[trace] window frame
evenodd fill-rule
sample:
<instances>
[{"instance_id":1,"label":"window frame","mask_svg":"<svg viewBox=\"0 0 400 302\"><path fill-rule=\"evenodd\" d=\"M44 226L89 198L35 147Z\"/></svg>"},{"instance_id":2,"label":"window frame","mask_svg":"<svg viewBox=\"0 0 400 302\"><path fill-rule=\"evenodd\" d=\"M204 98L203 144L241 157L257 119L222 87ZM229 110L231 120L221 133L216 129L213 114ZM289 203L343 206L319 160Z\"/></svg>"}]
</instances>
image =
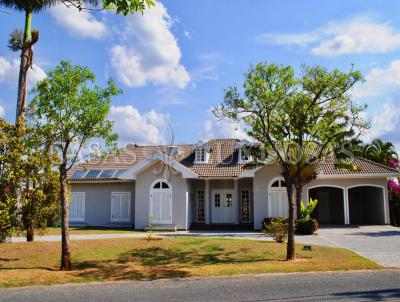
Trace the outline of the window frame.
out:
<instances>
[{"instance_id":1,"label":"window frame","mask_svg":"<svg viewBox=\"0 0 400 302\"><path fill-rule=\"evenodd\" d=\"M206 204L205 197L205 190L204 190L201 189L196 191L196 197L197 213L196 211L197 216L196 218L198 223L205 223L206 219L206 211L205 202ZM200 198L199 193L201 192L202 194L202 207L200 207ZM202 217L203 215L203 219L199 219L201 213ZM202 214L201 212L202 210Z\"/></svg>"},{"instance_id":2,"label":"window frame","mask_svg":"<svg viewBox=\"0 0 400 302\"><path fill-rule=\"evenodd\" d=\"M250 223L251 221L251 192L250 188L242 188L240 191L240 221L243 223ZM243 192L246 191L248 192L248 220L243 220Z\"/></svg>"}]
</instances>

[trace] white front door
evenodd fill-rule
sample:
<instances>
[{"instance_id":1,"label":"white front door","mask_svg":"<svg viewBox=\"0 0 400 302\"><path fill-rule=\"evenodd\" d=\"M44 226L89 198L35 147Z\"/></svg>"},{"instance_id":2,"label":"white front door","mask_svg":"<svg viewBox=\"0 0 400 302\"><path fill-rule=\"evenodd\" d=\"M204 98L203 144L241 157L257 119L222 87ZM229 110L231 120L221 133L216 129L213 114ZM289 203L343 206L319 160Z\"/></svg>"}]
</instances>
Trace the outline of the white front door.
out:
<instances>
[{"instance_id":1,"label":"white front door","mask_svg":"<svg viewBox=\"0 0 400 302\"><path fill-rule=\"evenodd\" d=\"M212 192L212 223L234 223L233 202L233 192L229 190L216 190Z\"/></svg>"},{"instance_id":2,"label":"white front door","mask_svg":"<svg viewBox=\"0 0 400 302\"><path fill-rule=\"evenodd\" d=\"M172 224L172 191L170 187L166 182L161 181L154 185L151 191L150 198L150 215L149 219L151 223L164 224Z\"/></svg>"}]
</instances>

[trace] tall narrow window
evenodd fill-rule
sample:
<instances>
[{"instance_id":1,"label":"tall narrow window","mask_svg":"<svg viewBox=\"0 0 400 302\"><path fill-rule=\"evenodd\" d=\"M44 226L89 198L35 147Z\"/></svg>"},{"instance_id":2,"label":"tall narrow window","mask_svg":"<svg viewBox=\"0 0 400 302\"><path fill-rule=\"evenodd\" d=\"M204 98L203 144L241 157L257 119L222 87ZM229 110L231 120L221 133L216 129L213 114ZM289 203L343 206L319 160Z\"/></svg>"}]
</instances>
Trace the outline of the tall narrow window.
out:
<instances>
[{"instance_id":1,"label":"tall narrow window","mask_svg":"<svg viewBox=\"0 0 400 302\"><path fill-rule=\"evenodd\" d=\"M198 192L197 190L197 221L200 222L205 222L205 193L203 190L199 190Z\"/></svg>"},{"instance_id":2,"label":"tall narrow window","mask_svg":"<svg viewBox=\"0 0 400 302\"><path fill-rule=\"evenodd\" d=\"M214 204L215 208L219 208L220 206L220 200L221 202L220 198L220 194L218 193L214 195Z\"/></svg>"},{"instance_id":3,"label":"tall narrow window","mask_svg":"<svg viewBox=\"0 0 400 302\"><path fill-rule=\"evenodd\" d=\"M250 190L248 189L242 189L241 192L241 222L247 223L250 222Z\"/></svg>"}]
</instances>

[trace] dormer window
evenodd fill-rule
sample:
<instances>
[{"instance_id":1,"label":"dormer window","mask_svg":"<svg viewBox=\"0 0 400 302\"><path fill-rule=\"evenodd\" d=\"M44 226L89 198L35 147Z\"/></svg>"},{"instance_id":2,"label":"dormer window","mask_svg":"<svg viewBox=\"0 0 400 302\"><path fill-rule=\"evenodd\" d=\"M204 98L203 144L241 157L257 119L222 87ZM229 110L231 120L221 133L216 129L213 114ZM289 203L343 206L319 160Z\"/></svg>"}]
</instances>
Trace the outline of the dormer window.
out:
<instances>
[{"instance_id":1,"label":"dormer window","mask_svg":"<svg viewBox=\"0 0 400 302\"><path fill-rule=\"evenodd\" d=\"M206 153L203 147L198 147L196 150L196 162L205 162L206 160Z\"/></svg>"},{"instance_id":2,"label":"dormer window","mask_svg":"<svg viewBox=\"0 0 400 302\"><path fill-rule=\"evenodd\" d=\"M236 148L238 151L238 163L246 163L252 161L252 157L250 153L250 148L254 145L246 140L242 140L236 144Z\"/></svg>"},{"instance_id":3,"label":"dormer window","mask_svg":"<svg viewBox=\"0 0 400 302\"><path fill-rule=\"evenodd\" d=\"M191 149L195 151L195 158L194 163L207 163L210 155L210 146L206 143L200 142L195 145L193 145L193 149Z\"/></svg>"},{"instance_id":4,"label":"dormer window","mask_svg":"<svg viewBox=\"0 0 400 302\"><path fill-rule=\"evenodd\" d=\"M241 147L240 150L240 162L243 163L251 161L251 157L250 153L248 149L244 147Z\"/></svg>"}]
</instances>

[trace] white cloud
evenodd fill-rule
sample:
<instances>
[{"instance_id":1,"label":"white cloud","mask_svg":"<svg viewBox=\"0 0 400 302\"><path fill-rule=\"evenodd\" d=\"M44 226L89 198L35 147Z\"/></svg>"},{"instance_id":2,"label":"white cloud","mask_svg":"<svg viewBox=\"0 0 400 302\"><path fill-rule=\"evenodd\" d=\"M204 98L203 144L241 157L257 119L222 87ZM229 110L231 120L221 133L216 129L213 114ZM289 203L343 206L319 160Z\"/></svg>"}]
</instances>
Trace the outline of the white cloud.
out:
<instances>
[{"instance_id":1,"label":"white cloud","mask_svg":"<svg viewBox=\"0 0 400 302\"><path fill-rule=\"evenodd\" d=\"M128 105L126 106L112 106L109 118L115 122L114 127L114 131L119 134L119 140L122 145L130 143L145 144L163 144L168 143L172 136L168 121L168 117L166 114L158 113L152 110L142 115L135 107Z\"/></svg>"},{"instance_id":2,"label":"white cloud","mask_svg":"<svg viewBox=\"0 0 400 302\"><path fill-rule=\"evenodd\" d=\"M107 28L105 24L97 19L90 13L86 11L80 11L74 7L67 7L64 5L59 5L50 9L51 14L55 19L57 23L66 29L69 34L73 36L80 37L96 39L100 39L104 37L107 33Z\"/></svg>"},{"instance_id":3,"label":"white cloud","mask_svg":"<svg viewBox=\"0 0 400 302\"><path fill-rule=\"evenodd\" d=\"M357 100L368 97L387 95L389 93L395 88L400 88L400 58L391 62L388 68L374 68L365 76L366 82L359 85L354 88L352 94L353 98Z\"/></svg>"},{"instance_id":4,"label":"white cloud","mask_svg":"<svg viewBox=\"0 0 400 302\"><path fill-rule=\"evenodd\" d=\"M260 41L268 44L287 45L307 47L310 52L316 55L332 56L359 53L384 53L396 50L400 48L400 32L396 31L389 23L379 23L371 19L358 17L342 22L332 22L323 27L310 32L296 33L269 33L263 34L258 37Z\"/></svg>"},{"instance_id":5,"label":"white cloud","mask_svg":"<svg viewBox=\"0 0 400 302\"><path fill-rule=\"evenodd\" d=\"M0 117L4 117L5 113L5 108L2 106L0 106Z\"/></svg>"},{"instance_id":6,"label":"white cloud","mask_svg":"<svg viewBox=\"0 0 400 302\"><path fill-rule=\"evenodd\" d=\"M121 42L111 48L111 64L115 70L119 79L125 84L132 87L143 86L149 83L156 85L167 85L181 88L185 88L190 81L190 77L185 67L180 63L181 57L181 52L176 39L170 30L172 23L171 19L166 9L161 2L157 2L155 7L150 10L146 10L143 15L139 14L135 14L125 18L124 30L121 35Z\"/></svg>"},{"instance_id":7,"label":"white cloud","mask_svg":"<svg viewBox=\"0 0 400 302\"><path fill-rule=\"evenodd\" d=\"M0 81L8 84L12 86L18 86L18 79L19 73L20 63L19 59L15 58L11 60L9 60L4 57L0 56ZM30 87L34 86L36 82L45 78L46 74L43 69L39 66L33 63L33 67L28 71L28 86Z\"/></svg>"},{"instance_id":8,"label":"white cloud","mask_svg":"<svg viewBox=\"0 0 400 302\"><path fill-rule=\"evenodd\" d=\"M204 122L203 127L200 133L200 139L205 140L220 138L229 138L246 139L250 141L252 140L246 133L242 127L240 123L233 122L229 120L225 119L221 120L216 118L211 112L211 107L209 113L209 118Z\"/></svg>"},{"instance_id":9,"label":"white cloud","mask_svg":"<svg viewBox=\"0 0 400 302\"><path fill-rule=\"evenodd\" d=\"M400 125L400 107L395 104L391 102L386 102L388 103L384 103L382 109L381 109L373 114L371 120L371 129L369 129L363 137L366 142L369 142L376 138L380 138L385 139L391 141L397 145L400 145L400 135L398 132Z\"/></svg>"}]
</instances>

